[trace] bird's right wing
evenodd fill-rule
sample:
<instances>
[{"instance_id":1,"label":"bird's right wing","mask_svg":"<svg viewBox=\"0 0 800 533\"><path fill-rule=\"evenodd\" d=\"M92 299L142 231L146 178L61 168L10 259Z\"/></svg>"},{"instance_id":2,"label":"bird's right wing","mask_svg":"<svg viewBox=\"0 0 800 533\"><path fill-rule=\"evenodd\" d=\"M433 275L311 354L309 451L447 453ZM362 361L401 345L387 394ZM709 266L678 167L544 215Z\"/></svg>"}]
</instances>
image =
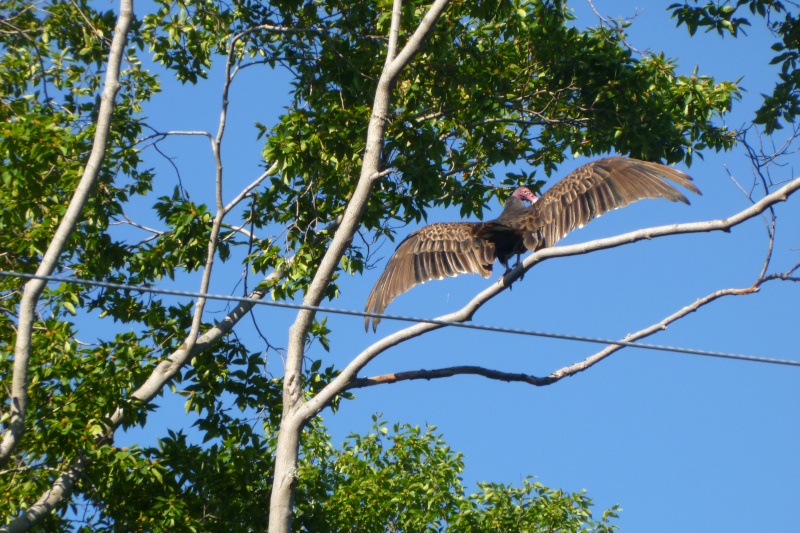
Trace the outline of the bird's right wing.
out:
<instances>
[{"instance_id":1,"label":"bird's right wing","mask_svg":"<svg viewBox=\"0 0 800 533\"><path fill-rule=\"evenodd\" d=\"M476 232L483 223L456 222L458 223L437 223L426 226L415 231L399 244L368 298L365 311L372 313L383 313L385 309L394 298L417 285L433 279L440 279L466 273L477 273L487 278L491 275L495 248L493 244L477 236ZM371 320L375 331L381 319L376 317ZM365 317L365 329L369 329L370 317Z\"/></svg>"}]
</instances>

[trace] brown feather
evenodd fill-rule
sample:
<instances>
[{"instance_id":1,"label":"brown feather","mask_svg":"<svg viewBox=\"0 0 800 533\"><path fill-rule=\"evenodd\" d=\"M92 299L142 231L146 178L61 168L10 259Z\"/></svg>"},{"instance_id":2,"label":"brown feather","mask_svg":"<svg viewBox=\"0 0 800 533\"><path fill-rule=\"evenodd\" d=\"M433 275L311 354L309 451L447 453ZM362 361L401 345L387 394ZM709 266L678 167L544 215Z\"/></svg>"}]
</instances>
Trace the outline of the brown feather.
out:
<instances>
[{"instance_id":1,"label":"brown feather","mask_svg":"<svg viewBox=\"0 0 800 533\"><path fill-rule=\"evenodd\" d=\"M662 198L689 203L685 196L665 180L670 180L700 195L689 176L675 169L658 164L624 157L609 157L581 166L553 186L529 207L517 196L522 190L528 194L520 197L529 200L534 198L527 189L521 188L507 201L501 214L497 219L483 223L456 222L431 224L415 231L399 244L369 296L365 311L381 314L395 297L426 281L467 273L477 273L487 278L491 275L492 265L497 258L509 270L508 260L515 255L552 246L572 230L607 212L644 198ZM373 330L377 328L380 318L372 318ZM365 329L369 329L370 317L365 317Z\"/></svg>"},{"instance_id":2,"label":"brown feather","mask_svg":"<svg viewBox=\"0 0 800 533\"><path fill-rule=\"evenodd\" d=\"M593 219L607 212L627 205L638 200L648 198L663 198L673 201L679 201L689 204L687 198L665 180L671 180L695 193L700 194L689 176L675 169L658 164L624 157L610 157L581 166L556 184L522 214L505 224L523 235L525 247L531 251L552 246L572 230L583 226Z\"/></svg>"},{"instance_id":3,"label":"brown feather","mask_svg":"<svg viewBox=\"0 0 800 533\"><path fill-rule=\"evenodd\" d=\"M394 298L416 286L432 279L440 279L467 273L476 273L488 278L491 274L493 264L495 260L493 243L475 235L476 228L483 224L479 223L458 222L460 223L436 223L416 230L400 243L368 298L366 308L367 312L382 313ZM380 318L375 317L373 321L373 331L377 328ZM365 317L365 329L369 328L370 317Z\"/></svg>"}]
</instances>

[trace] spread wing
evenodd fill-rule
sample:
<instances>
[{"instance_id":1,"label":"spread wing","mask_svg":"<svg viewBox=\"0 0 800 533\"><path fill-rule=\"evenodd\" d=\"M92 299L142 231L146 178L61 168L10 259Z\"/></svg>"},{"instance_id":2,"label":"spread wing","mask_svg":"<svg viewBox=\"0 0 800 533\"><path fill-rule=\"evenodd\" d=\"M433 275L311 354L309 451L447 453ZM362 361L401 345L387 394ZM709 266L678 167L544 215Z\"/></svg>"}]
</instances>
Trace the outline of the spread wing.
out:
<instances>
[{"instance_id":1,"label":"spread wing","mask_svg":"<svg viewBox=\"0 0 800 533\"><path fill-rule=\"evenodd\" d=\"M622 157L609 157L581 166L544 193L541 198L512 221L504 220L504 224L523 233L525 247L532 251L552 246L575 228L580 228L593 219L607 212L645 198L663 198L673 201L689 202L685 196L666 180L674 182L697 194L701 194L688 175L675 169L660 164Z\"/></svg>"},{"instance_id":2,"label":"spread wing","mask_svg":"<svg viewBox=\"0 0 800 533\"><path fill-rule=\"evenodd\" d=\"M383 313L385 309L394 298L417 285L433 279L440 279L466 273L477 273L488 278L491 274L495 249L494 244L475 235L482 223L457 222L455 223L435 223L416 230L400 243L388 263L384 271L369 295L365 311L373 313ZM376 317L371 320L375 331L381 319ZM365 317L365 329L369 329L370 317Z\"/></svg>"}]
</instances>

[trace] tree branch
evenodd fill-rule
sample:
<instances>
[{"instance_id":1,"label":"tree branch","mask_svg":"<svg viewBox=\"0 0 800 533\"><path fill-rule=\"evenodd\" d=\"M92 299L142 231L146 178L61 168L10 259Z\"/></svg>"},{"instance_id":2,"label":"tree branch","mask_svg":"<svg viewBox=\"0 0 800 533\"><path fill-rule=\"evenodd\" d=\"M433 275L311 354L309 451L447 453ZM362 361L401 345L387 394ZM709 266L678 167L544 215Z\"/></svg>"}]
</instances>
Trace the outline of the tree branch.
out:
<instances>
[{"instance_id":1,"label":"tree branch","mask_svg":"<svg viewBox=\"0 0 800 533\"><path fill-rule=\"evenodd\" d=\"M458 375L478 375L494 380L509 382L521 382L536 386L544 386L556 383L564 378L573 376L588 369L621 349L631 347L624 344L612 344L580 362L561 368L544 377L539 377L527 374L505 372L474 366L460 366L429 370L424 369L386 374L367 378L357 378L352 380L345 390L416 380L427 380L451 377ZM719 290L699 299L660 321L623 338L620 343L630 343L650 336L665 329L671 324L723 297L748 295L758 292L762 284L771 281L800 281L800 279L790 275L800 267L800 263L787 272L773 274L765 276L761 275L752 286L743 288L731 288ZM714 354L704 354L710 357Z\"/></svg>"},{"instance_id":2,"label":"tree branch","mask_svg":"<svg viewBox=\"0 0 800 533\"><path fill-rule=\"evenodd\" d=\"M132 0L121 0L119 13L109 54L103 90L101 94L93 145L84 172L64 215L35 274L46 276L52 275L58 263L59 258L78 222L83 208L91 194L104 160L108 144L115 98L119 90L119 76L129 28L133 17ZM14 367L11 388L7 430L0 446L0 467L8 462L24 431L28 397L27 393L32 333L35 319L35 307L47 282L35 279L27 282L19 306L19 318L14 355Z\"/></svg>"},{"instance_id":3,"label":"tree branch","mask_svg":"<svg viewBox=\"0 0 800 533\"><path fill-rule=\"evenodd\" d=\"M230 211L250 193L254 189L262 183L264 179L276 173L278 169L278 163L275 162L253 182L244 189L232 200L226 205L223 211L226 215Z\"/></svg>"},{"instance_id":4,"label":"tree branch","mask_svg":"<svg viewBox=\"0 0 800 533\"><path fill-rule=\"evenodd\" d=\"M435 0L420 24L403 49L393 58L391 49L387 51L387 58L375 94L370 120L368 125L362 167L358 182L343 215L342 221L322 259L303 300L303 304L316 306L321 302L344 254L351 244L367 206L373 184L381 172L383 144L392 91L400 72L421 49L450 0ZM289 331L283 386L283 409L276 451L274 479L270 502L269 529L272 533L288 533L291 529L292 513L301 429L313 414L304 407L302 376L302 365L306 338L315 315L314 311L304 310L299 312ZM401 0L394 0L389 44L396 46L401 16Z\"/></svg>"},{"instance_id":5,"label":"tree branch","mask_svg":"<svg viewBox=\"0 0 800 533\"><path fill-rule=\"evenodd\" d=\"M639 230L616 236L568 246L562 246L541 250L527 257L522 264L482 291L460 310L437 318L442 321L461 322L468 321L487 302L496 296L536 264L552 258L583 254L599 250L612 248L639 241L672 235L718 231L728 232L734 227L761 214L775 204L785 201L800 188L800 178L796 178L778 190L762 199L746 209L726 219L663 226ZM427 332L445 327L441 324L419 323L389 335L373 344L353 359L337 377L304 405L307 415L311 416L324 409L335 396L348 389L357 379L357 375L367 364L384 351ZM601 360L620 348L612 346L581 363L550 375L558 379L579 372ZM642 338L664 328L667 324L692 311L682 310L658 324L627 337L626 341ZM706 298L716 299L722 296L715 293ZM747 289L728 289L728 291L751 291Z\"/></svg>"},{"instance_id":6,"label":"tree branch","mask_svg":"<svg viewBox=\"0 0 800 533\"><path fill-rule=\"evenodd\" d=\"M0 533L22 533L36 526L54 510L58 503L62 501L64 497L72 492L74 486L89 461L81 457L73 462L67 470L60 475L49 489L29 508L22 514L7 524L0 527Z\"/></svg>"},{"instance_id":7,"label":"tree branch","mask_svg":"<svg viewBox=\"0 0 800 533\"><path fill-rule=\"evenodd\" d=\"M508 382L522 382L537 386L548 385L554 381L549 378L543 378L521 373L512 373L494 370L476 366L458 366L431 370L420 370L386 374L379 376L355 379L345 389L349 390L385 384L391 384L405 381L418 380L422 379L427 380L443 378L459 375L478 375L490 379Z\"/></svg>"}]
</instances>

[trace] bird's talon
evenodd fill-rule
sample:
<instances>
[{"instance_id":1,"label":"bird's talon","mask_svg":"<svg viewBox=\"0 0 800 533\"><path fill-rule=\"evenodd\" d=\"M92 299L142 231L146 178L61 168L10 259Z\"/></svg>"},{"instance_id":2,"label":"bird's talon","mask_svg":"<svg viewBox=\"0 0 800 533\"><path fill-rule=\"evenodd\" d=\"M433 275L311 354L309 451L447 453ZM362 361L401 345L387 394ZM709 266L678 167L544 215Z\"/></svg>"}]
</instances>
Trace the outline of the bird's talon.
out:
<instances>
[{"instance_id":1,"label":"bird's talon","mask_svg":"<svg viewBox=\"0 0 800 533\"><path fill-rule=\"evenodd\" d=\"M506 268L500 281L510 289L513 282L525 276L520 253L550 247L574 229L582 227L591 220L611 210L645 198L662 198L689 203L685 196L669 182L674 182L695 193L701 194L690 177L678 170L655 163L618 156L604 158L579 167L553 186L539 198L526 187L519 187L506 202L499 218L485 222L436 223L416 230L400 243L368 298L366 312L382 312L395 297L426 281L471 272L490 277L492 263L498 259ZM513 274L507 263L515 254L517 259ZM372 322L374 330L381 318L375 317Z\"/></svg>"}]
</instances>

